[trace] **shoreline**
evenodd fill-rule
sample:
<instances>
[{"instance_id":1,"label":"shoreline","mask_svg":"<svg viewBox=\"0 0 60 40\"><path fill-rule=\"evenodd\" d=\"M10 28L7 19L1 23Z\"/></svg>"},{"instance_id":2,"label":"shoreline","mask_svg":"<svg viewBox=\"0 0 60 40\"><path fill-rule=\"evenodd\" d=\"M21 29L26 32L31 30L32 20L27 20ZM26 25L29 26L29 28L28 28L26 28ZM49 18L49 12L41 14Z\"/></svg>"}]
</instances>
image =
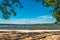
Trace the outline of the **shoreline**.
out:
<instances>
[{"instance_id":1,"label":"shoreline","mask_svg":"<svg viewBox=\"0 0 60 40\"><path fill-rule=\"evenodd\" d=\"M11 31L22 32L47 32L56 31L60 31L60 30L0 30L1 31Z\"/></svg>"}]
</instances>

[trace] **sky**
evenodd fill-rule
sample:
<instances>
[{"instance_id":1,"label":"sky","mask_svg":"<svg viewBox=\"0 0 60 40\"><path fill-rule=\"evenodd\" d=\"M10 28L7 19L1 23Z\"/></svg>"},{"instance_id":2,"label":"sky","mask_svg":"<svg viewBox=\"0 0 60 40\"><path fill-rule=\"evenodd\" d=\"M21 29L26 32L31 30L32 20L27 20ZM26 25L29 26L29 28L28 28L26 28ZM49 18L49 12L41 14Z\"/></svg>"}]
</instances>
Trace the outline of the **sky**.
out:
<instances>
[{"instance_id":1,"label":"sky","mask_svg":"<svg viewBox=\"0 0 60 40\"><path fill-rule=\"evenodd\" d=\"M5 20L7 19L2 18L2 14L0 10L0 23L2 23L7 24L5 23L10 24L34 24L47 23L53 23L57 20L56 19L52 17L52 13L49 13L49 10L53 10L53 7L46 7L41 4L42 3L37 3L31 0L21 0L21 4L25 7L20 9L16 7L15 6L15 10L17 14L17 16L15 16L11 15L9 19Z\"/></svg>"}]
</instances>

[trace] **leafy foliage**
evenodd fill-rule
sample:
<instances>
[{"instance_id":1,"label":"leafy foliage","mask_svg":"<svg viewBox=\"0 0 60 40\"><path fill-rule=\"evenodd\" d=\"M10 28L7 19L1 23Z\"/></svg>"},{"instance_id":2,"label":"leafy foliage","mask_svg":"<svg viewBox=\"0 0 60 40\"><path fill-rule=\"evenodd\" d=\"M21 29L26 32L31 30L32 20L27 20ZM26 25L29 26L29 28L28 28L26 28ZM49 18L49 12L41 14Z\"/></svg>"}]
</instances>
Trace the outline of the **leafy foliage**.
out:
<instances>
[{"instance_id":1,"label":"leafy foliage","mask_svg":"<svg viewBox=\"0 0 60 40\"><path fill-rule=\"evenodd\" d=\"M0 2L0 11L1 11L3 15L2 14L3 18L8 19L10 17L11 13L15 16L16 16L15 7L14 6L21 8L23 8L23 7L20 2L20 0L4 0Z\"/></svg>"},{"instance_id":2,"label":"leafy foliage","mask_svg":"<svg viewBox=\"0 0 60 40\"><path fill-rule=\"evenodd\" d=\"M49 7L51 6L54 7L54 10L52 10L53 14L53 18L54 16L58 22L59 21L60 23L59 19L60 21L60 0L33 0L37 2L42 2L44 6Z\"/></svg>"}]
</instances>

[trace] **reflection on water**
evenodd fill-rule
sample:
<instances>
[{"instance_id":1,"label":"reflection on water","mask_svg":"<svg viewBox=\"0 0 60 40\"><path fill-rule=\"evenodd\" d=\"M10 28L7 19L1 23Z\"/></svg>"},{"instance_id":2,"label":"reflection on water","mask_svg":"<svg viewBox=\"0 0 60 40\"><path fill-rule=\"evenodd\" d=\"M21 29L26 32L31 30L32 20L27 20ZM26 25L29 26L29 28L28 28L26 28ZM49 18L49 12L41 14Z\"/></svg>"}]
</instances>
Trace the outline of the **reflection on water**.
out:
<instances>
[{"instance_id":1,"label":"reflection on water","mask_svg":"<svg viewBox=\"0 0 60 40\"><path fill-rule=\"evenodd\" d=\"M0 24L0 29L7 30L55 30L60 29L60 25L50 24L37 24L33 25L29 24Z\"/></svg>"}]
</instances>

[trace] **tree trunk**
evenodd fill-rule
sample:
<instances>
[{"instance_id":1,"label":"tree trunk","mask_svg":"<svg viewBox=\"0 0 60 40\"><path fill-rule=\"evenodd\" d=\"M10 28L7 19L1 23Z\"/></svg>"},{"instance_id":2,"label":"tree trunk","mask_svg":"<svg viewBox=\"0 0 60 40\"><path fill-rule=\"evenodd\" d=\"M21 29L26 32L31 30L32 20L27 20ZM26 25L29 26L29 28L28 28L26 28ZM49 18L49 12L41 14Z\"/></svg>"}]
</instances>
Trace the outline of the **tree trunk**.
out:
<instances>
[{"instance_id":1,"label":"tree trunk","mask_svg":"<svg viewBox=\"0 0 60 40\"><path fill-rule=\"evenodd\" d=\"M56 22L60 22L60 17L59 17L55 19L58 21Z\"/></svg>"},{"instance_id":2,"label":"tree trunk","mask_svg":"<svg viewBox=\"0 0 60 40\"><path fill-rule=\"evenodd\" d=\"M60 17L59 17L57 18L56 19L55 25L56 24L58 24L56 23L60 24Z\"/></svg>"}]
</instances>

